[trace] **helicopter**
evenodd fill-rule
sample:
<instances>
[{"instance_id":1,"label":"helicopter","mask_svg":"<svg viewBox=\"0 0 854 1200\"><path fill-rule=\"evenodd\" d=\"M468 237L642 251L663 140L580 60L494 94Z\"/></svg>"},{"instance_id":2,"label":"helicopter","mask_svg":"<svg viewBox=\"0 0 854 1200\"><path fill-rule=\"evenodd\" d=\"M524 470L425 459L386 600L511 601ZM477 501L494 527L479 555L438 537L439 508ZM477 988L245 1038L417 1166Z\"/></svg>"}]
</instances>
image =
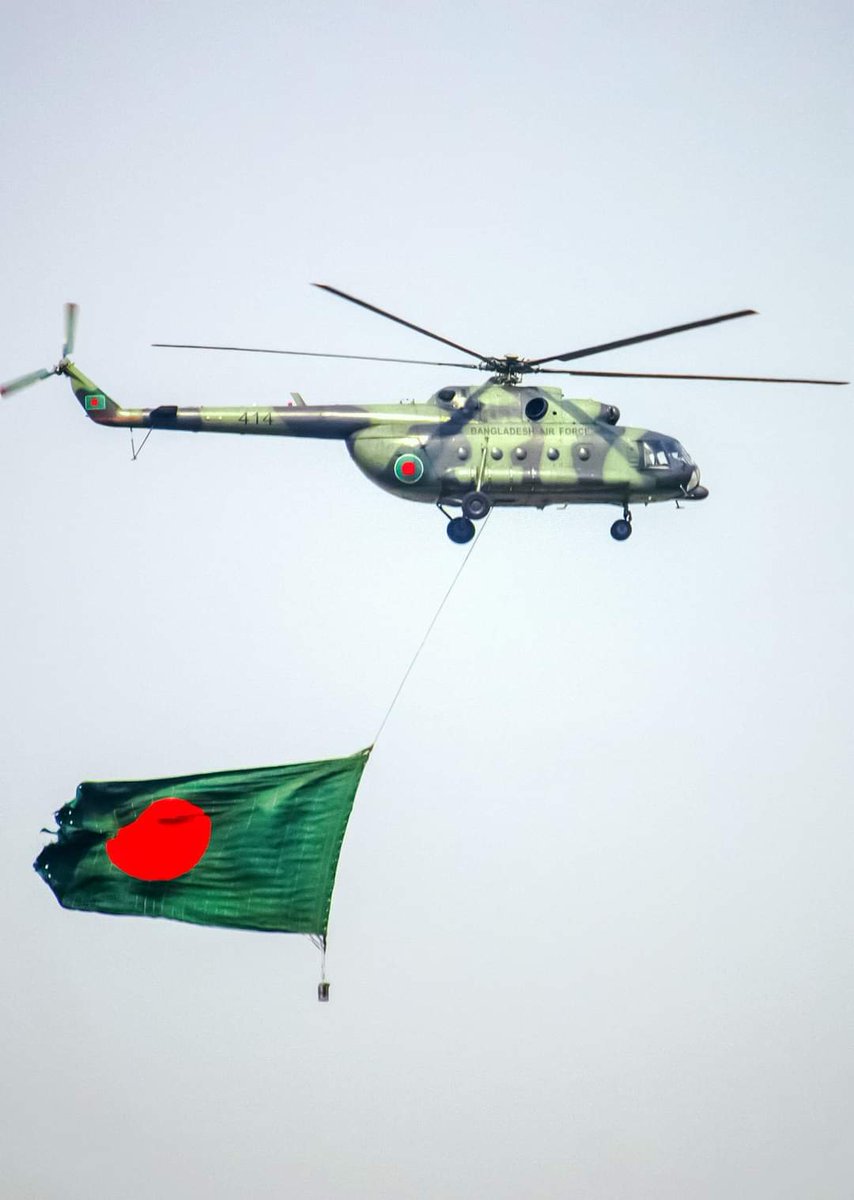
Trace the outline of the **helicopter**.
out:
<instances>
[{"instance_id":1,"label":"helicopter","mask_svg":"<svg viewBox=\"0 0 854 1200\"><path fill-rule=\"evenodd\" d=\"M695 462L676 438L641 427L620 427L620 409L594 400L566 397L559 388L526 381L535 375L840 385L848 381L811 379L586 370L545 364L562 364L625 347L756 314L756 309L740 310L537 359L484 355L325 283L318 288L441 343L476 361L449 362L188 343L153 343L158 347L317 357L423 365L490 373L481 384L442 387L424 403L308 406L297 392L285 406L184 407L165 403L149 409L121 407L72 363L78 305L65 305L65 337L61 360L54 367L31 372L0 386L0 396L13 393L54 375L67 375L79 403L94 423L117 427L300 437L343 440L355 464L371 481L397 497L436 505L445 518L448 537L458 545L472 541L477 523L495 507L538 507L575 504L619 505L623 513L610 527L611 536L620 543L632 534L631 505L704 500L708 495Z\"/></svg>"}]
</instances>

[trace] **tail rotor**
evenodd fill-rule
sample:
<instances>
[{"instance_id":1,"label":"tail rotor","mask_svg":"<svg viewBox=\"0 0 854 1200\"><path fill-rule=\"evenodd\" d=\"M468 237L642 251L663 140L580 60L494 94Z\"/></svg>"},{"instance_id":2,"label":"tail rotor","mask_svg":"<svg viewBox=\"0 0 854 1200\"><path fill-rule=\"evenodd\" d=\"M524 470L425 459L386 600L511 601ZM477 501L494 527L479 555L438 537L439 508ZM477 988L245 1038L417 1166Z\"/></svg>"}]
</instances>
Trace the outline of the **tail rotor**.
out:
<instances>
[{"instance_id":1,"label":"tail rotor","mask_svg":"<svg viewBox=\"0 0 854 1200\"><path fill-rule=\"evenodd\" d=\"M56 373L58 369L54 368L52 369L43 369L29 373L25 375L12 380L0 386L0 396L5 396L24 389L35 383L45 379Z\"/></svg>"},{"instance_id":2,"label":"tail rotor","mask_svg":"<svg viewBox=\"0 0 854 1200\"><path fill-rule=\"evenodd\" d=\"M69 302L64 307L64 314L65 336L62 355L63 360L68 358L73 354L79 309L78 304Z\"/></svg>"},{"instance_id":3,"label":"tail rotor","mask_svg":"<svg viewBox=\"0 0 854 1200\"><path fill-rule=\"evenodd\" d=\"M18 377L0 385L0 396L5 396L22 390L53 375L64 373L65 364L72 353L74 346L78 313L78 305L74 303L66 303L64 310L64 341L61 361L51 369L43 368Z\"/></svg>"}]
</instances>

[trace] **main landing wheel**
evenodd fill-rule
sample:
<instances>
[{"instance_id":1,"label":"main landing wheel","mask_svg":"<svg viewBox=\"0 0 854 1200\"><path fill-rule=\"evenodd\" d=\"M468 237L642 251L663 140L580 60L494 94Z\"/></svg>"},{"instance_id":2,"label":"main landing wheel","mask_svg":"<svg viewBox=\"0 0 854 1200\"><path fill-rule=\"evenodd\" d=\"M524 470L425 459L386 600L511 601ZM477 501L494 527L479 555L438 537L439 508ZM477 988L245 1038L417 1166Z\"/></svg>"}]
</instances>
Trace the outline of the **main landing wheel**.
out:
<instances>
[{"instance_id":1,"label":"main landing wheel","mask_svg":"<svg viewBox=\"0 0 854 1200\"><path fill-rule=\"evenodd\" d=\"M622 518L616 520L611 526L610 531L612 538L618 541L625 541L631 536L632 530L632 526L630 520Z\"/></svg>"},{"instance_id":2,"label":"main landing wheel","mask_svg":"<svg viewBox=\"0 0 854 1200\"><path fill-rule=\"evenodd\" d=\"M459 544L464 544L470 542L475 533L475 528L473 522L465 517L456 517L449 520L447 527L447 533L452 542Z\"/></svg>"},{"instance_id":3,"label":"main landing wheel","mask_svg":"<svg viewBox=\"0 0 854 1200\"><path fill-rule=\"evenodd\" d=\"M482 492L475 491L465 496L462 500L461 505L463 516L471 521L477 521L485 517L489 511L490 507L490 502L488 497Z\"/></svg>"}]
</instances>

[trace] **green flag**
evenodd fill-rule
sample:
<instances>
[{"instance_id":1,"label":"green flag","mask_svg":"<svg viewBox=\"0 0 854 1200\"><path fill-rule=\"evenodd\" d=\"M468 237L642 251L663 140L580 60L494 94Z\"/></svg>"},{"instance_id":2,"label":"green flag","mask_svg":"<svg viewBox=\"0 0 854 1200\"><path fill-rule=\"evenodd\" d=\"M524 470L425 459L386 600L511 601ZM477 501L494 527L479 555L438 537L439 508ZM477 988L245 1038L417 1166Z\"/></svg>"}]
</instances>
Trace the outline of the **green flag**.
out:
<instances>
[{"instance_id":1,"label":"green flag","mask_svg":"<svg viewBox=\"0 0 854 1200\"><path fill-rule=\"evenodd\" d=\"M65 908L169 918L201 924L311 934L325 939L338 857L358 784L370 751L366 749L350 757L274 767L131 782L81 783L74 799L57 813L58 838L40 852L34 866Z\"/></svg>"}]
</instances>

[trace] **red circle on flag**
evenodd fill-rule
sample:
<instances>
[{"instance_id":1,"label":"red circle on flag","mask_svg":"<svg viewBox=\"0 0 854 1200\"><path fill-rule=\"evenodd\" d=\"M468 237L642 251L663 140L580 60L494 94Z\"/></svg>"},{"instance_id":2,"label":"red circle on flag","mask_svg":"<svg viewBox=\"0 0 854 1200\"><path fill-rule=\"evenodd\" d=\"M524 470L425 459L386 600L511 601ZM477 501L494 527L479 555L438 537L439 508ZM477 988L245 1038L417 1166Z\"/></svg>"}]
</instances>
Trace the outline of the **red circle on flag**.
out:
<instances>
[{"instance_id":1,"label":"red circle on flag","mask_svg":"<svg viewBox=\"0 0 854 1200\"><path fill-rule=\"evenodd\" d=\"M413 476L416 472L416 463L411 459L403 461L401 465L401 473L405 476Z\"/></svg>"},{"instance_id":2,"label":"red circle on flag","mask_svg":"<svg viewBox=\"0 0 854 1200\"><path fill-rule=\"evenodd\" d=\"M131 823L121 828L116 835L106 842L106 850L111 862L120 870L137 879L152 881L173 879L193 869L205 854L209 844L211 832L211 818L197 805L178 797L165 797L154 801Z\"/></svg>"}]
</instances>

